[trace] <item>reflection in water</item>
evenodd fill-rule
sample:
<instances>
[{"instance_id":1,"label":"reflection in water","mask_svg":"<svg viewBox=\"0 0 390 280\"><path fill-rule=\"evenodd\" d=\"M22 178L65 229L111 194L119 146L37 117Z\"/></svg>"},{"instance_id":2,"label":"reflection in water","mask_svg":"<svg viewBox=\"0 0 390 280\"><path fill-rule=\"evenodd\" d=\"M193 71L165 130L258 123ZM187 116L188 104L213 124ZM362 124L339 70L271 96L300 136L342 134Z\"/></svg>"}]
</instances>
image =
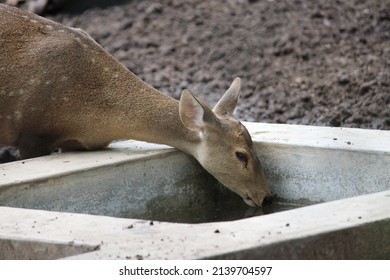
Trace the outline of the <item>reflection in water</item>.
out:
<instances>
[{"instance_id":1,"label":"reflection in water","mask_svg":"<svg viewBox=\"0 0 390 280\"><path fill-rule=\"evenodd\" d=\"M215 201L210 200L208 204L198 203L190 203L187 205L179 205L175 204L175 198L171 197L169 198L159 199L159 203L150 203L147 212L141 217L135 217L128 213L123 213L120 217L129 218L138 218L157 221L162 221L180 223L202 223L224 221L229 221L258 216L289 210L301 207L305 205L299 203L283 201L277 199L270 205L263 207L254 208L246 205L241 198L234 196L228 197L224 197L224 199Z\"/></svg>"},{"instance_id":2,"label":"reflection in water","mask_svg":"<svg viewBox=\"0 0 390 280\"><path fill-rule=\"evenodd\" d=\"M193 174L175 182L174 185L169 187L165 193L159 192L159 195L152 198L146 197L141 206L134 211L124 211L114 216L125 218L131 218L156 221L161 221L179 223L202 223L224 221L230 221L284 211L308 205L299 201L285 201L277 197L274 200L272 204L262 207L254 208L247 205L241 197L224 187L213 177L204 171L199 174Z\"/></svg>"},{"instance_id":3,"label":"reflection in water","mask_svg":"<svg viewBox=\"0 0 390 280\"><path fill-rule=\"evenodd\" d=\"M208 222L229 221L258 216L289 210L304 206L299 204L294 203L280 202L277 201L272 204L264 207L257 207L259 208L250 207L244 204L242 206L236 205L233 206L221 205L221 207L217 208L212 211L208 211L207 215L200 216L196 217L192 220L188 220L185 222L192 223L203 223Z\"/></svg>"}]
</instances>

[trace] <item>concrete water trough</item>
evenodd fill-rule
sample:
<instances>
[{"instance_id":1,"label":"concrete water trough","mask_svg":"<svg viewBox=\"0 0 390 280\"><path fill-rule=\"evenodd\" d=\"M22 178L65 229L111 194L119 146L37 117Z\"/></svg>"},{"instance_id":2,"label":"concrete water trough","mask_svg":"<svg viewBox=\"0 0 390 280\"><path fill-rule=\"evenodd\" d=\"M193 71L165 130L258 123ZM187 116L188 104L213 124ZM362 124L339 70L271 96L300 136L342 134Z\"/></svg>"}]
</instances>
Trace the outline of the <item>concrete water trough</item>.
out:
<instances>
[{"instance_id":1,"label":"concrete water trough","mask_svg":"<svg viewBox=\"0 0 390 280\"><path fill-rule=\"evenodd\" d=\"M278 197L273 205L255 209L246 206L241 198L224 188L189 156L169 147L133 141L116 142L105 151L59 154L0 165L0 259L56 259L61 258L84 259L189 259L197 258L248 259L258 258L267 259L390 259L390 131L250 123L246 123L258 150L272 190Z\"/></svg>"}]
</instances>

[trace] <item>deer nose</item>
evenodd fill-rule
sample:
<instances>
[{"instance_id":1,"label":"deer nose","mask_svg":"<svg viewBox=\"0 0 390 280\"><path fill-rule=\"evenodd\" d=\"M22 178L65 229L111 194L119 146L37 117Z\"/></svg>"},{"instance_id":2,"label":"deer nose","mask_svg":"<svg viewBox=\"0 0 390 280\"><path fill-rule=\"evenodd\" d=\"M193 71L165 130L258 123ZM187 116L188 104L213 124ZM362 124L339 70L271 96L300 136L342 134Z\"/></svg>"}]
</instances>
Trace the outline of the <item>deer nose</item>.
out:
<instances>
[{"instance_id":1,"label":"deer nose","mask_svg":"<svg viewBox=\"0 0 390 280\"><path fill-rule=\"evenodd\" d=\"M262 206L267 206L271 205L275 197L275 195L269 195L265 197L262 203Z\"/></svg>"},{"instance_id":2,"label":"deer nose","mask_svg":"<svg viewBox=\"0 0 390 280\"><path fill-rule=\"evenodd\" d=\"M248 205L252 207L267 206L271 204L275 196L276 195L273 195L269 192L265 197L261 197L261 199L254 199L251 195L250 193L245 195L243 198L244 202Z\"/></svg>"}]
</instances>

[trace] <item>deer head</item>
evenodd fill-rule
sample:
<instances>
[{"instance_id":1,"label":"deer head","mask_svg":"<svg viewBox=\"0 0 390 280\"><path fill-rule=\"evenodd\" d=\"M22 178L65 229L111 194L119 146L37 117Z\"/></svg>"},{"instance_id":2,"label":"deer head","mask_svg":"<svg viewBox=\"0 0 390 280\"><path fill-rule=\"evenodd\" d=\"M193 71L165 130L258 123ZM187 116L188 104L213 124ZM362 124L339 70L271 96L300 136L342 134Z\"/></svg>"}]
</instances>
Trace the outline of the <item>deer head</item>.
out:
<instances>
[{"instance_id":1,"label":"deer head","mask_svg":"<svg viewBox=\"0 0 390 280\"><path fill-rule=\"evenodd\" d=\"M232 116L237 104L240 92L241 84L241 80L236 78L220 100L212 110L205 104L201 101L195 98L188 90L184 90L179 103L179 112L181 121L186 128L199 134L200 141L193 153L194 157L198 160L203 167L225 186L242 197L247 204L251 206L260 206L265 198L271 195L266 178L250 135L244 125L237 120Z\"/></svg>"}]
</instances>

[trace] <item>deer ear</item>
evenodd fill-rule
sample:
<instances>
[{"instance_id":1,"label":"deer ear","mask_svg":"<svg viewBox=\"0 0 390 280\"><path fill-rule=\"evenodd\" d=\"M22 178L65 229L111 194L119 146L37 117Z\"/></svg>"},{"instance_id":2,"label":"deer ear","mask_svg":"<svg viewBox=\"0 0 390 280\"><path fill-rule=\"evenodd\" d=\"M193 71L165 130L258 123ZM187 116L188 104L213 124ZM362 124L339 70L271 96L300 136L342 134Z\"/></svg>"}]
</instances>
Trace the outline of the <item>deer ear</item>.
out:
<instances>
[{"instance_id":1,"label":"deer ear","mask_svg":"<svg viewBox=\"0 0 390 280\"><path fill-rule=\"evenodd\" d=\"M241 79L237 77L238 78L235 78L228 90L227 90L213 109L213 112L217 114L218 115L232 115L237 105L240 93L241 85Z\"/></svg>"},{"instance_id":2,"label":"deer ear","mask_svg":"<svg viewBox=\"0 0 390 280\"><path fill-rule=\"evenodd\" d=\"M210 125L216 121L216 118L214 114L207 105L197 99L186 89L182 93L179 104L179 112L180 118L185 127L193 131L203 132L206 126Z\"/></svg>"}]
</instances>

